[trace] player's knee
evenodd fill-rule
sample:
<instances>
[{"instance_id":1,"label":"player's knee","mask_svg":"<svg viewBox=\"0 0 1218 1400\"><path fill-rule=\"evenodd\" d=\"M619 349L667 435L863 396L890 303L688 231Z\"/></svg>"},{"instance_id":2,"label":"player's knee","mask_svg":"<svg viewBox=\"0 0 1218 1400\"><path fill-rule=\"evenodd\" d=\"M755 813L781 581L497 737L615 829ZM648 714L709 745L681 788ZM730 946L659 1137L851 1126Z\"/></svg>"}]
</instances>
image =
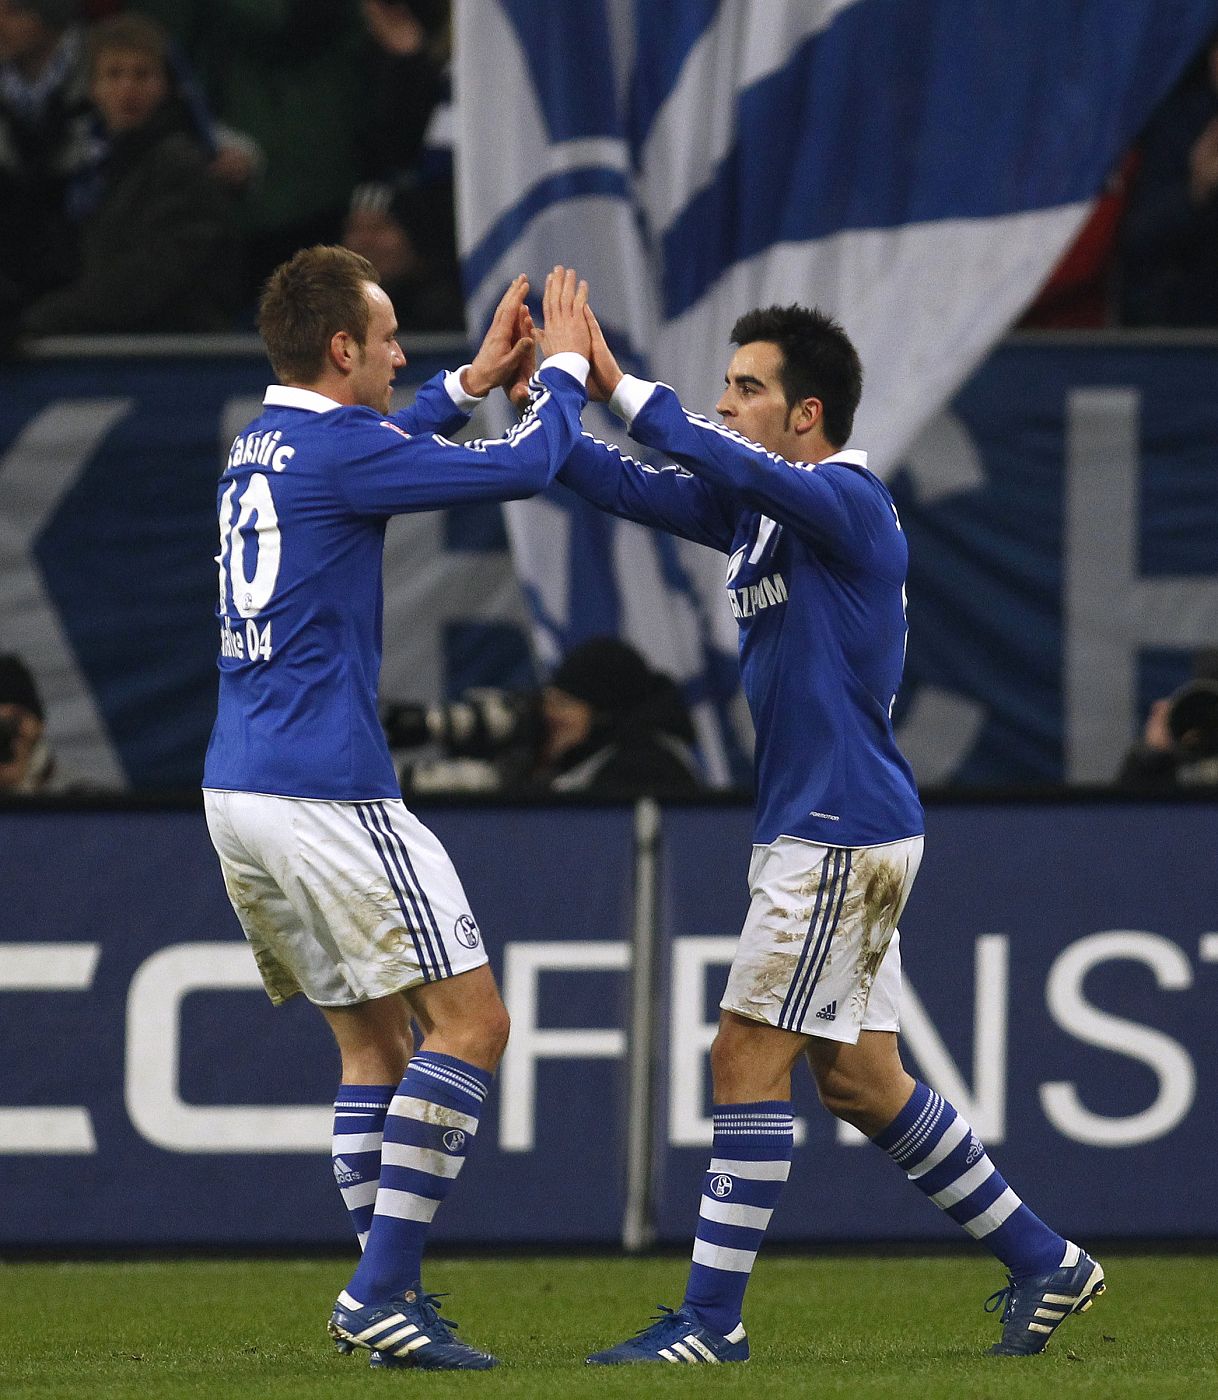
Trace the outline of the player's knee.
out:
<instances>
[{"instance_id":1,"label":"player's knee","mask_svg":"<svg viewBox=\"0 0 1218 1400\"><path fill-rule=\"evenodd\" d=\"M495 1065L499 1062L506 1048L510 1032L510 1017L505 1006L499 1003L496 1009L488 1016L485 1028L487 1054L493 1056Z\"/></svg>"},{"instance_id":2,"label":"player's knee","mask_svg":"<svg viewBox=\"0 0 1218 1400\"><path fill-rule=\"evenodd\" d=\"M827 1111L837 1118L853 1123L858 1119L866 1117L870 1108L868 1088L864 1083L842 1074L829 1074L818 1077L817 1088L820 1101Z\"/></svg>"},{"instance_id":3,"label":"player's knee","mask_svg":"<svg viewBox=\"0 0 1218 1400\"><path fill-rule=\"evenodd\" d=\"M732 1037L721 1029L712 1043L710 1054L710 1064L713 1082L717 1089L721 1086L725 1086L735 1078L740 1059L737 1045Z\"/></svg>"},{"instance_id":4,"label":"player's knee","mask_svg":"<svg viewBox=\"0 0 1218 1400\"><path fill-rule=\"evenodd\" d=\"M507 1044L510 1028L510 1020L507 1010L500 1002L458 1028L454 1028L448 1032L445 1038L459 1045L459 1056L487 1070L493 1070L498 1066Z\"/></svg>"}]
</instances>

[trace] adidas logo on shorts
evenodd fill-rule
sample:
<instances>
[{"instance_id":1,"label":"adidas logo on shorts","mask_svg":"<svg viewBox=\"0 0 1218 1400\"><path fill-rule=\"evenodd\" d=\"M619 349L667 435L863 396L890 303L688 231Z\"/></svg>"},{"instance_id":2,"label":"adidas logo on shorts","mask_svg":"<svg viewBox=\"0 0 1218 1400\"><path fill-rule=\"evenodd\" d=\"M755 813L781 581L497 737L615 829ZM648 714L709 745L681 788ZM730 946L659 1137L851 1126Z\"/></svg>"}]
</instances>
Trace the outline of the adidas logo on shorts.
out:
<instances>
[{"instance_id":1,"label":"adidas logo on shorts","mask_svg":"<svg viewBox=\"0 0 1218 1400\"><path fill-rule=\"evenodd\" d=\"M836 1017L836 999L824 1007L819 1010L815 1013L817 1019L822 1019L831 1022L835 1021Z\"/></svg>"}]
</instances>

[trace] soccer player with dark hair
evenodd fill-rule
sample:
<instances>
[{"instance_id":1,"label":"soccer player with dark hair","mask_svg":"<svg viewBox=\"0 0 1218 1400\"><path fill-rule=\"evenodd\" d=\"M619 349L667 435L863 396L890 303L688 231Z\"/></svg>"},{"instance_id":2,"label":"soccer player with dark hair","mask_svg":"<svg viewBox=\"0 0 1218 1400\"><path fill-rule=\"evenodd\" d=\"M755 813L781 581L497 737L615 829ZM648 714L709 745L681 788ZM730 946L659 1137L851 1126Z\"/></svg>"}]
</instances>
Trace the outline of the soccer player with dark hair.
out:
<instances>
[{"instance_id":1,"label":"soccer player with dark hair","mask_svg":"<svg viewBox=\"0 0 1218 1400\"><path fill-rule=\"evenodd\" d=\"M514 380L533 342L517 332L527 283L519 276L505 293L472 364L424 383L412 407L390 414L393 379L404 364L393 307L368 261L341 247L303 249L273 273L261 300L259 326L279 382L266 390L264 413L235 438L219 486L219 704L204 771L206 817L228 892L274 1004L302 992L324 1015L341 1051L342 1081L335 1106L334 1171L365 1252L333 1310L329 1329L340 1349L369 1348L377 1365L487 1370L495 1359L458 1340L421 1286L421 1257L430 1224L460 1170L508 1035L508 1020L461 882L441 844L404 806L375 703L381 662L382 558L386 521L395 514L529 495L549 484L578 433L590 344L584 289L571 275L548 278L542 303L553 329L528 413L504 438L456 445L439 434L463 425L479 397ZM424 1031L421 1047L413 1055L412 1017Z\"/></svg>"},{"instance_id":2,"label":"soccer player with dark hair","mask_svg":"<svg viewBox=\"0 0 1218 1400\"><path fill-rule=\"evenodd\" d=\"M927 1196L1003 1262L1009 1271L999 1355L1040 1352L1058 1324L1103 1290L1103 1271L1091 1257L1038 1220L1003 1179L967 1123L947 1101L904 1071L898 1048L901 973L898 923L922 856L923 815L911 770L896 745L890 716L905 660L907 545L892 498L859 451L845 449L863 386L859 357L839 323L819 311L793 306L754 310L738 320L717 423L685 411L671 388L622 374L594 319L590 396L607 401L638 441L667 455L675 465L653 468L585 434L558 475L563 483L607 511L725 552L728 603L739 623L741 677L756 729L756 823L749 877L751 901L726 987L711 1062L715 1105L713 1145L684 1302L635 1337L589 1358L591 1363L744 1361L749 1355L741 1308L750 1272L790 1167L793 1143L791 1073L806 1058L825 1108L868 1135Z\"/></svg>"}]
</instances>

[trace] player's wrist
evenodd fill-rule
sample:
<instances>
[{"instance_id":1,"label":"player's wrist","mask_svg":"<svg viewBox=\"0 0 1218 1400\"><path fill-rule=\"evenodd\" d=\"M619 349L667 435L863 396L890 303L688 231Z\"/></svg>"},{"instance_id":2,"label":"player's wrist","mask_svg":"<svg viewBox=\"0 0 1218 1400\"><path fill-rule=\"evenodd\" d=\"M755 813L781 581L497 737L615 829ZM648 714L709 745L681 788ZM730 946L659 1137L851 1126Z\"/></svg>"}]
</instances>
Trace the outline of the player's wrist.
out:
<instances>
[{"instance_id":1,"label":"player's wrist","mask_svg":"<svg viewBox=\"0 0 1218 1400\"><path fill-rule=\"evenodd\" d=\"M495 385L488 383L482 388L482 378L472 362L446 374L446 387L457 406L467 410L482 402Z\"/></svg>"},{"instance_id":2,"label":"player's wrist","mask_svg":"<svg viewBox=\"0 0 1218 1400\"><path fill-rule=\"evenodd\" d=\"M589 361L583 353L573 350L561 350L548 355L541 365L543 370L549 367L558 368L577 380L582 385L586 385L590 367Z\"/></svg>"},{"instance_id":3,"label":"player's wrist","mask_svg":"<svg viewBox=\"0 0 1218 1400\"><path fill-rule=\"evenodd\" d=\"M622 374L609 397L608 408L629 426L655 390L655 383L637 378L629 374Z\"/></svg>"}]
</instances>

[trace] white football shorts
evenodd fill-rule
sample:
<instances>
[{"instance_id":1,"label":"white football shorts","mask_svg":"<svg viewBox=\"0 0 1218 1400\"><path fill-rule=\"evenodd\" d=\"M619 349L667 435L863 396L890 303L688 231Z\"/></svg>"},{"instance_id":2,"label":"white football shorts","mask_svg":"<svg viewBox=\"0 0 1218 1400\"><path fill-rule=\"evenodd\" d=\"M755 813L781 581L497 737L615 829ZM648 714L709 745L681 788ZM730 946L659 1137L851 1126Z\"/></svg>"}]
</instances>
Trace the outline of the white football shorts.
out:
<instances>
[{"instance_id":1,"label":"white football shorts","mask_svg":"<svg viewBox=\"0 0 1218 1400\"><path fill-rule=\"evenodd\" d=\"M749 871L751 901L720 1007L789 1031L854 1044L862 1030L899 1031L901 964L897 924L922 859L922 836L878 846L857 848L826 847L787 837L754 848Z\"/></svg>"},{"instance_id":2,"label":"white football shorts","mask_svg":"<svg viewBox=\"0 0 1218 1400\"><path fill-rule=\"evenodd\" d=\"M317 1006L350 1006L474 969L488 960L460 880L440 841L397 799L339 803L241 792L206 790L206 818L230 900L250 944L269 997L278 1006L300 991Z\"/></svg>"}]
</instances>

